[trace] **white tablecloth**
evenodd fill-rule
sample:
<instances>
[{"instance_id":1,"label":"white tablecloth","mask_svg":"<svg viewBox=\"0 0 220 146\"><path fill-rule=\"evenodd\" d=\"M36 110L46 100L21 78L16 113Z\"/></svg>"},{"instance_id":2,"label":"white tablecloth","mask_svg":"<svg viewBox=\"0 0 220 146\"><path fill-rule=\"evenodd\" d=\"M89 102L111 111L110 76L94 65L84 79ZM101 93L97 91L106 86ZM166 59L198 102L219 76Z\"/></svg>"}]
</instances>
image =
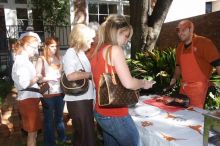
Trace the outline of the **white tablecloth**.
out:
<instances>
[{"instance_id":1,"label":"white tablecloth","mask_svg":"<svg viewBox=\"0 0 220 146\"><path fill-rule=\"evenodd\" d=\"M141 96L139 103L133 108L129 108L129 112L134 120L140 134L141 141L143 146L203 146L203 133L204 117L201 113L206 113L207 111L197 108L192 107L194 111L186 109L171 113L169 113L157 107L152 106L144 103L143 101L147 99L152 98L152 96Z\"/></svg>"}]
</instances>

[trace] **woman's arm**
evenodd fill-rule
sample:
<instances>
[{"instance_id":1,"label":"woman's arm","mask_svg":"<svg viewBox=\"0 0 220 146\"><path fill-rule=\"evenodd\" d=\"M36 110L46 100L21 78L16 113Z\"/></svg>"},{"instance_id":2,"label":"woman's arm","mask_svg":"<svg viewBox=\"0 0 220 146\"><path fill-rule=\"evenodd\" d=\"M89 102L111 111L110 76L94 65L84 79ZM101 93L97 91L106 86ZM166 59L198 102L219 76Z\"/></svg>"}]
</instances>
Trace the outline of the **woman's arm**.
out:
<instances>
[{"instance_id":1,"label":"woman's arm","mask_svg":"<svg viewBox=\"0 0 220 146\"><path fill-rule=\"evenodd\" d=\"M155 82L155 81L140 80L132 77L130 71L126 62L124 53L122 48L118 46L112 46L112 62L113 66L115 66L116 71L123 86L126 88L135 90L141 88L147 89L152 87Z\"/></svg>"},{"instance_id":2,"label":"woman's arm","mask_svg":"<svg viewBox=\"0 0 220 146\"><path fill-rule=\"evenodd\" d=\"M41 78L41 76L37 76L37 75L32 78L31 79L30 71L27 67L23 66L21 68L20 66L18 70L17 71L17 78L18 78L16 82L23 88L21 89L26 89L24 88L30 87L38 82Z\"/></svg>"},{"instance_id":3,"label":"woman's arm","mask_svg":"<svg viewBox=\"0 0 220 146\"><path fill-rule=\"evenodd\" d=\"M78 80L87 78L90 79L92 78L92 73L90 72L85 72L75 71L77 72L73 72L67 75L67 79L70 81Z\"/></svg>"},{"instance_id":4,"label":"woman's arm","mask_svg":"<svg viewBox=\"0 0 220 146\"><path fill-rule=\"evenodd\" d=\"M79 80L87 78L91 78L92 77L92 73L90 72L84 72L78 71L77 66L78 63L79 65L79 61L75 53L74 53L70 50L74 48L70 48L64 56L63 59L63 69L66 75L68 80L70 81Z\"/></svg>"},{"instance_id":5,"label":"woman's arm","mask_svg":"<svg viewBox=\"0 0 220 146\"><path fill-rule=\"evenodd\" d=\"M42 72L44 65L43 66L44 62L42 61L44 61L42 57L39 57L35 66L37 77L39 77L38 81L42 82L46 82L47 81L44 76L46 76L42 74Z\"/></svg>"},{"instance_id":6,"label":"woman's arm","mask_svg":"<svg viewBox=\"0 0 220 146\"><path fill-rule=\"evenodd\" d=\"M42 76L43 60L40 56L37 61L35 66L37 75L41 75Z\"/></svg>"}]
</instances>

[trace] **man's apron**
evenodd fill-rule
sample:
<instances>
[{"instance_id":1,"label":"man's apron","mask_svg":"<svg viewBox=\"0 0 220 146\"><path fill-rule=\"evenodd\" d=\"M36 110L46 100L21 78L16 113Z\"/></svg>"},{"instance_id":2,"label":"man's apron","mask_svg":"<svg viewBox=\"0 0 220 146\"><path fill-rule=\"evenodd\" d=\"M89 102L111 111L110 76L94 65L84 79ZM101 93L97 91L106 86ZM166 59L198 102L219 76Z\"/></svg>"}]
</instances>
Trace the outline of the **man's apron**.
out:
<instances>
[{"instance_id":1,"label":"man's apron","mask_svg":"<svg viewBox=\"0 0 220 146\"><path fill-rule=\"evenodd\" d=\"M182 46L182 51L180 57L180 62L182 77L180 92L181 93L187 95L190 99L190 105L193 106L200 107L198 108L203 108L208 88L208 81L207 77L203 74L196 60L194 52L195 48L192 43L191 47L192 45L191 51L186 53L183 53L183 49L184 49Z\"/></svg>"}]
</instances>

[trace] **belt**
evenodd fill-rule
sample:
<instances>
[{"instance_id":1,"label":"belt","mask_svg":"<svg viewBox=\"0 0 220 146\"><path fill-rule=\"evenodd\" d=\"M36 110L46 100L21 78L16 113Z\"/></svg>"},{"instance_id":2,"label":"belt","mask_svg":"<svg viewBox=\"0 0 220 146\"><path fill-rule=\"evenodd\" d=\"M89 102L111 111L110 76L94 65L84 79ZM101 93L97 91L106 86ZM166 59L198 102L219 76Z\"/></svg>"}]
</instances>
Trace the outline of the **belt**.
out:
<instances>
[{"instance_id":1,"label":"belt","mask_svg":"<svg viewBox=\"0 0 220 146\"><path fill-rule=\"evenodd\" d=\"M46 98L50 98L60 96L64 96L64 94L62 93L57 93L55 94L44 94L43 97Z\"/></svg>"}]
</instances>

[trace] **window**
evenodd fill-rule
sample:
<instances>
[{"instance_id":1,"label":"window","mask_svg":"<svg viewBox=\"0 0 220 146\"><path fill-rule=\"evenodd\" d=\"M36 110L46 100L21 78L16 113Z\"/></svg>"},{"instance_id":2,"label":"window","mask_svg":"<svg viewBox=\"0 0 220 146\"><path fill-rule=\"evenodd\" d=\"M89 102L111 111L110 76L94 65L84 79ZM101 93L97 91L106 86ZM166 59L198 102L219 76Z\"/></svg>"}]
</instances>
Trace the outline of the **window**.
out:
<instances>
[{"instance_id":1,"label":"window","mask_svg":"<svg viewBox=\"0 0 220 146\"><path fill-rule=\"evenodd\" d=\"M98 4L89 4L89 13L95 14L98 13Z\"/></svg>"},{"instance_id":2,"label":"window","mask_svg":"<svg viewBox=\"0 0 220 146\"><path fill-rule=\"evenodd\" d=\"M113 4L109 4L109 14L116 14L117 12L117 5Z\"/></svg>"},{"instance_id":3,"label":"window","mask_svg":"<svg viewBox=\"0 0 220 146\"><path fill-rule=\"evenodd\" d=\"M0 3L7 3L7 0L0 0Z\"/></svg>"},{"instance_id":4,"label":"window","mask_svg":"<svg viewBox=\"0 0 220 146\"><path fill-rule=\"evenodd\" d=\"M18 4L27 4L27 0L15 0L15 3Z\"/></svg>"},{"instance_id":5,"label":"window","mask_svg":"<svg viewBox=\"0 0 220 146\"><path fill-rule=\"evenodd\" d=\"M17 22L19 26L19 31L25 31L27 26L28 26L28 16L27 9L23 8L18 8L16 9L17 13Z\"/></svg>"},{"instance_id":6,"label":"window","mask_svg":"<svg viewBox=\"0 0 220 146\"><path fill-rule=\"evenodd\" d=\"M126 18L129 23L130 21L130 6L128 5L123 5L123 13Z\"/></svg>"},{"instance_id":7,"label":"window","mask_svg":"<svg viewBox=\"0 0 220 146\"><path fill-rule=\"evenodd\" d=\"M211 13L212 11L212 2L206 2L206 13Z\"/></svg>"},{"instance_id":8,"label":"window","mask_svg":"<svg viewBox=\"0 0 220 146\"><path fill-rule=\"evenodd\" d=\"M44 27L43 26L43 18L42 13L38 11L35 9L32 10L33 26L35 31L43 31Z\"/></svg>"},{"instance_id":9,"label":"window","mask_svg":"<svg viewBox=\"0 0 220 146\"><path fill-rule=\"evenodd\" d=\"M17 18L20 19L28 19L27 9L23 8L18 8L16 9L17 11Z\"/></svg>"},{"instance_id":10,"label":"window","mask_svg":"<svg viewBox=\"0 0 220 146\"><path fill-rule=\"evenodd\" d=\"M109 15L109 11L112 11L112 5L110 6L107 4L89 4L89 21L92 22L90 21L95 21L101 23L104 21L105 21L106 17Z\"/></svg>"},{"instance_id":11,"label":"window","mask_svg":"<svg viewBox=\"0 0 220 146\"><path fill-rule=\"evenodd\" d=\"M114 14L120 14L125 15L129 22L130 16L130 11L129 2L126 0L119 0L117 1L106 1L106 3L104 3L97 1L90 1L89 6L89 22L93 21L97 21L97 22L101 23L109 16L107 15Z\"/></svg>"},{"instance_id":12,"label":"window","mask_svg":"<svg viewBox=\"0 0 220 146\"><path fill-rule=\"evenodd\" d=\"M34 32L35 32L40 36L41 40L44 40L44 29L43 20L43 16L42 12L38 11L35 9L33 9L32 12L33 24Z\"/></svg>"}]
</instances>

